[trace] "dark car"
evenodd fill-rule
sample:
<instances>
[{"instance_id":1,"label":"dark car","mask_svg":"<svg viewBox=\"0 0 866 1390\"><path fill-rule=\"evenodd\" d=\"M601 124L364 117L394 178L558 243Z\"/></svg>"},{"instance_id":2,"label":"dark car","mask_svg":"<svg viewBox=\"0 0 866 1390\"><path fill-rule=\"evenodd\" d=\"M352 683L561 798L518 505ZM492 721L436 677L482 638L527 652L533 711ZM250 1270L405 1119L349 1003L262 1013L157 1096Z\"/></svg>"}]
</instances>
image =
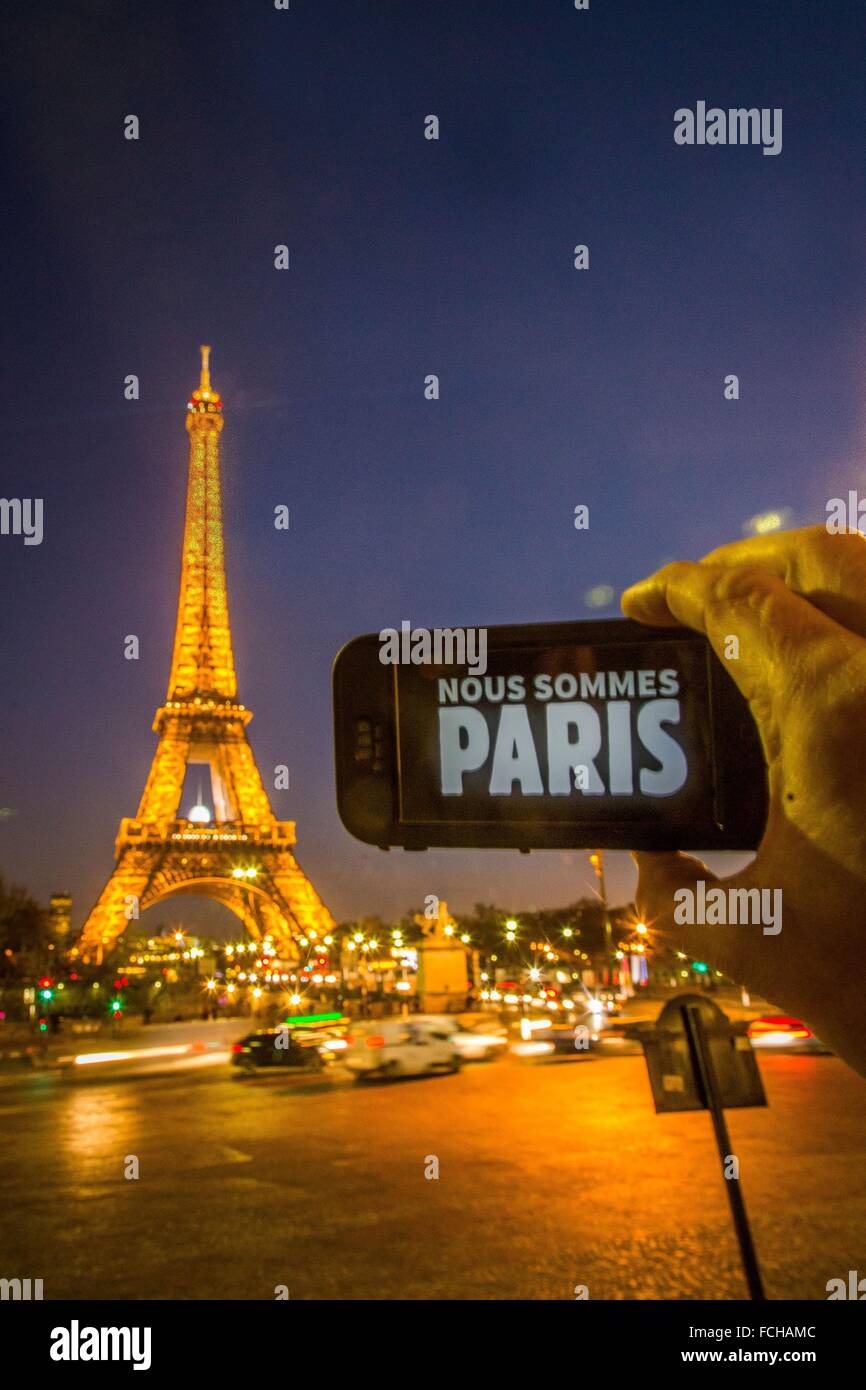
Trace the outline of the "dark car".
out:
<instances>
[{"instance_id":1,"label":"dark car","mask_svg":"<svg viewBox=\"0 0 866 1390\"><path fill-rule=\"evenodd\" d=\"M318 1072L336 1056L336 1049L330 1045L340 1042L338 1030L296 1028L284 1025L251 1033L232 1046L232 1063L248 1074L260 1069L273 1068Z\"/></svg>"}]
</instances>

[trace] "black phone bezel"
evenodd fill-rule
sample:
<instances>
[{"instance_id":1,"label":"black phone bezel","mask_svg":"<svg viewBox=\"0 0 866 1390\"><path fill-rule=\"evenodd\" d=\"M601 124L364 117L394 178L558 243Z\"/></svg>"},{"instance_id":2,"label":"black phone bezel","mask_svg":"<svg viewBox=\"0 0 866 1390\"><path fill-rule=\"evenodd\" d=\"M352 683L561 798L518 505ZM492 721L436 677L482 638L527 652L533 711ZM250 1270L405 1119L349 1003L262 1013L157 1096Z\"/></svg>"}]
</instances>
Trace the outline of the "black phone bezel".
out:
<instances>
[{"instance_id":1,"label":"black phone bezel","mask_svg":"<svg viewBox=\"0 0 866 1390\"><path fill-rule=\"evenodd\" d=\"M673 641L702 644L706 650L713 785L712 802L703 821L681 824L607 820L585 821L443 821L406 825L399 818L399 767L396 719L396 668L379 662L380 634L371 632L351 639L338 653L333 668L334 724L337 804L342 824L356 839L384 848L493 848L526 851L546 849L747 850L756 848L765 828L768 804L767 775L758 732L743 696L703 635L682 627L650 628L627 619L494 626L486 629L488 648L522 647L639 645ZM376 743L375 755L362 764L355 759L357 720L369 720Z\"/></svg>"}]
</instances>

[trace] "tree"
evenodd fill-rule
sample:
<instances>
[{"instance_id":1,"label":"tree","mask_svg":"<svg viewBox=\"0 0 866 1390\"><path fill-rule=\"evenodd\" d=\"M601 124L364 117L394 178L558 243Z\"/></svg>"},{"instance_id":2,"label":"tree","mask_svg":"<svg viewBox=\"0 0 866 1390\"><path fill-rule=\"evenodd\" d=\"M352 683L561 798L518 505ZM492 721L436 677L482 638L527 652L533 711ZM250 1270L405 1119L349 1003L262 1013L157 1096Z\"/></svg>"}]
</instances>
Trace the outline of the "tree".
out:
<instances>
[{"instance_id":1,"label":"tree","mask_svg":"<svg viewBox=\"0 0 866 1390\"><path fill-rule=\"evenodd\" d=\"M546 943L561 952L584 951L591 954L604 948L603 910L597 898L584 898L563 908L528 911L505 909L492 904L476 903L473 914L456 914L460 929L470 934L474 946L486 953L507 951L505 939L505 924L510 918L518 922L516 949L524 954L531 954L530 942ZM565 938L564 929L569 929L573 935Z\"/></svg>"},{"instance_id":2,"label":"tree","mask_svg":"<svg viewBox=\"0 0 866 1390\"><path fill-rule=\"evenodd\" d=\"M48 913L23 887L9 884L0 876L0 978L15 979L40 974L48 959L48 948L51 942Z\"/></svg>"}]
</instances>

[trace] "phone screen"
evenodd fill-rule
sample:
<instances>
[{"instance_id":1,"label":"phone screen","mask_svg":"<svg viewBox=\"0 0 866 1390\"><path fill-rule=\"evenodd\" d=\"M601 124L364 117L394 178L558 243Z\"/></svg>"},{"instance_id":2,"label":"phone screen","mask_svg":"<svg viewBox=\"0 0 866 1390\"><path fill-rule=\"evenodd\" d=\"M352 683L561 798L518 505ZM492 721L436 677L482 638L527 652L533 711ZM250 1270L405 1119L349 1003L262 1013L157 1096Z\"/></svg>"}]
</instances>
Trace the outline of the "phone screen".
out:
<instances>
[{"instance_id":1,"label":"phone screen","mask_svg":"<svg viewBox=\"0 0 866 1390\"><path fill-rule=\"evenodd\" d=\"M755 723L731 676L702 636L684 629L652 630L626 620L490 627L483 660L447 665L411 660L382 663L379 639L373 633L348 642L335 663L335 739L338 805L346 827L368 843L417 849L434 846L536 849L570 847L673 849L751 848L759 843L767 813L766 770Z\"/></svg>"},{"instance_id":2,"label":"phone screen","mask_svg":"<svg viewBox=\"0 0 866 1390\"><path fill-rule=\"evenodd\" d=\"M712 735L708 713L708 649L702 644L672 640L639 645L518 647L493 649L483 676L421 666L395 666L400 821L408 826L449 822L586 822L599 825L637 821L678 825L705 813L715 794Z\"/></svg>"}]
</instances>

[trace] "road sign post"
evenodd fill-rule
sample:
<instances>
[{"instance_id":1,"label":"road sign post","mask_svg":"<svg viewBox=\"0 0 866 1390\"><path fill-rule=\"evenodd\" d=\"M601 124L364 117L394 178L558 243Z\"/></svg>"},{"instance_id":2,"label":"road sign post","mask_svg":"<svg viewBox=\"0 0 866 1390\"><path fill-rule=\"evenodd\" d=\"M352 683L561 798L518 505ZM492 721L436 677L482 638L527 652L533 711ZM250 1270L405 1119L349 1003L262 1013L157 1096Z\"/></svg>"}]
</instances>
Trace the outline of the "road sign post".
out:
<instances>
[{"instance_id":1,"label":"road sign post","mask_svg":"<svg viewBox=\"0 0 866 1390\"><path fill-rule=\"evenodd\" d=\"M699 995L685 994L667 1002L655 1025L636 1025L632 1031L643 1046L657 1114L706 1108L710 1112L746 1281L751 1299L763 1302L765 1295L740 1182L738 1163L732 1175L725 1168L733 1156L723 1108L766 1106L766 1097L745 1024L733 1024L713 1001Z\"/></svg>"},{"instance_id":2,"label":"road sign post","mask_svg":"<svg viewBox=\"0 0 866 1390\"><path fill-rule=\"evenodd\" d=\"M735 1175L725 1172L726 1162L731 1154L731 1146L712 1057L699 1006L689 1003L681 1010L696 1072L710 1112L726 1185L726 1189L750 1297L754 1300L763 1301L765 1297L758 1263L741 1187L738 1166Z\"/></svg>"}]
</instances>

